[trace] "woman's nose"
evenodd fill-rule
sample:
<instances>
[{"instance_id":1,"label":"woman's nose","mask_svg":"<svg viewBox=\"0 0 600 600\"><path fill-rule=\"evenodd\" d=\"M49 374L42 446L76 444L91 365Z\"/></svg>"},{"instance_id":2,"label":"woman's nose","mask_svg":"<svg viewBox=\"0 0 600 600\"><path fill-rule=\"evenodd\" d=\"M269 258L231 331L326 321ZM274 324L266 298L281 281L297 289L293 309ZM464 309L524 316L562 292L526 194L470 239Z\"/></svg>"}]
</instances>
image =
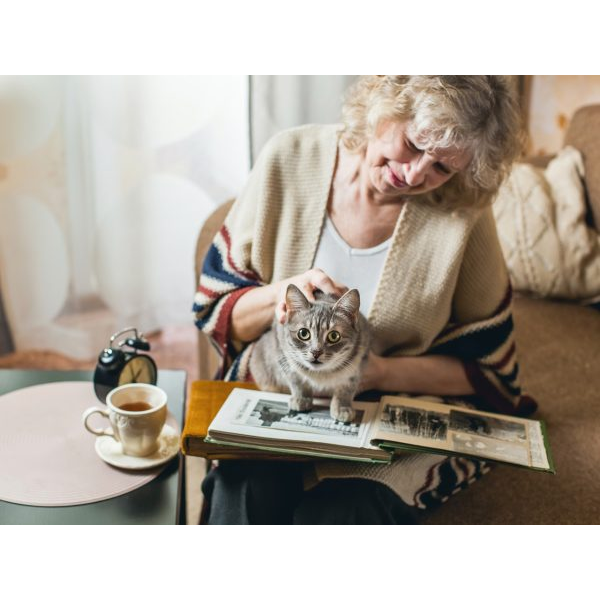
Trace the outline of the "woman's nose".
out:
<instances>
[{"instance_id":1,"label":"woman's nose","mask_svg":"<svg viewBox=\"0 0 600 600\"><path fill-rule=\"evenodd\" d=\"M411 186L416 186L420 185L424 182L427 171L429 167L421 161L414 160L410 163L405 175L405 180L407 184Z\"/></svg>"}]
</instances>

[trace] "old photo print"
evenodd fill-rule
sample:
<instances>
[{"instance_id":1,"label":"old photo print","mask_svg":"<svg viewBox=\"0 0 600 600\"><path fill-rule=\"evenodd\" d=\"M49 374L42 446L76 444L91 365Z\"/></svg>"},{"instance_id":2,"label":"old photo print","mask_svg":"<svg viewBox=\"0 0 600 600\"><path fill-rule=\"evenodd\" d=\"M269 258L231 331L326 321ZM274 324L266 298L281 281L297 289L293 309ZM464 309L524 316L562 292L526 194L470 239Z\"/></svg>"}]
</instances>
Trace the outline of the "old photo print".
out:
<instances>
[{"instance_id":1,"label":"old photo print","mask_svg":"<svg viewBox=\"0 0 600 600\"><path fill-rule=\"evenodd\" d=\"M527 442L527 433L524 424L484 415L476 415L456 410L450 410L450 427L452 431L452 445L455 452L470 454L474 452L481 456L499 460L506 460L517 464L530 465L530 454Z\"/></svg>"},{"instance_id":2,"label":"old photo print","mask_svg":"<svg viewBox=\"0 0 600 600\"><path fill-rule=\"evenodd\" d=\"M402 435L441 441L445 441L447 437L449 422L448 415L440 412L412 407L400 406L392 404L386 404L381 415L380 429L384 432L389 432Z\"/></svg>"},{"instance_id":3,"label":"old photo print","mask_svg":"<svg viewBox=\"0 0 600 600\"><path fill-rule=\"evenodd\" d=\"M516 422L483 415L477 415L457 410L450 410L450 430L502 440L510 442L524 442L528 439L525 425Z\"/></svg>"},{"instance_id":4,"label":"old photo print","mask_svg":"<svg viewBox=\"0 0 600 600\"><path fill-rule=\"evenodd\" d=\"M333 436L356 437L358 436L364 413L362 410L357 410L354 422L346 424L338 421L331 417L328 407L315 407L310 412L294 414L290 412L286 403L276 402L260 398L248 416L241 424L254 427L267 427L275 429L300 432Z\"/></svg>"}]
</instances>

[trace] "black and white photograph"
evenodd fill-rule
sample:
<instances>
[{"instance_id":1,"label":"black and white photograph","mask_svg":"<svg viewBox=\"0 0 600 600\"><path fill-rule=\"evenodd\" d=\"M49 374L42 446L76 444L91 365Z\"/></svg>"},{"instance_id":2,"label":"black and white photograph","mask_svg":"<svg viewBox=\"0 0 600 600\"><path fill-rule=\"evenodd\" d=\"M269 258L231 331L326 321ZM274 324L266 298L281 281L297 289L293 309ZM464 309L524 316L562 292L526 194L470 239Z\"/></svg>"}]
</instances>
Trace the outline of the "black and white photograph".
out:
<instances>
[{"instance_id":1,"label":"black and white photograph","mask_svg":"<svg viewBox=\"0 0 600 600\"><path fill-rule=\"evenodd\" d=\"M382 413L380 426L381 430L409 436L424 438L441 441L445 441L447 436L448 426L448 415L438 412L411 407L396 406L391 404L387 404Z\"/></svg>"},{"instance_id":2,"label":"black and white photograph","mask_svg":"<svg viewBox=\"0 0 600 600\"><path fill-rule=\"evenodd\" d=\"M277 422L286 415L288 414L288 405L283 403L269 400L261 399L256 404L246 419L243 418L247 408L247 403L244 403L244 411L240 410L236 420L245 425L249 425L263 427L270 427L273 423Z\"/></svg>"},{"instance_id":3,"label":"black and white photograph","mask_svg":"<svg viewBox=\"0 0 600 600\"><path fill-rule=\"evenodd\" d=\"M264 399L260 399L246 420L243 425L258 427L268 427L272 429L276 429L334 436L346 436L357 437L363 417L364 411L357 410L354 421L348 424L337 421L331 417L328 407L316 407L309 412L290 413L287 404Z\"/></svg>"},{"instance_id":4,"label":"black and white photograph","mask_svg":"<svg viewBox=\"0 0 600 600\"><path fill-rule=\"evenodd\" d=\"M527 438L526 429L523 424L489 416L476 415L461 411L455 410L450 410L450 428L454 431L511 442L525 442Z\"/></svg>"},{"instance_id":5,"label":"black and white photograph","mask_svg":"<svg viewBox=\"0 0 600 600\"><path fill-rule=\"evenodd\" d=\"M524 441L518 442L514 442L492 438L479 437L465 432L453 432L452 437L453 451L467 454L476 452L479 455L493 459L507 461L527 466L531 465L528 448Z\"/></svg>"}]
</instances>

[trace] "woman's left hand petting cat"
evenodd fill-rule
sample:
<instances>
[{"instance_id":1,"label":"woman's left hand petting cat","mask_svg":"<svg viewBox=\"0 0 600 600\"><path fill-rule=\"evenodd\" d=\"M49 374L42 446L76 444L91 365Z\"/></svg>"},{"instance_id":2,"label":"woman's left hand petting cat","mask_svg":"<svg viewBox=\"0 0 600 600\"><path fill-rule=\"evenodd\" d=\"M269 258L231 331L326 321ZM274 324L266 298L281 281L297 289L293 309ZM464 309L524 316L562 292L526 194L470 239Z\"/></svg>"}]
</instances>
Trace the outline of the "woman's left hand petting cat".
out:
<instances>
[{"instance_id":1,"label":"woman's left hand petting cat","mask_svg":"<svg viewBox=\"0 0 600 600\"><path fill-rule=\"evenodd\" d=\"M331 395L330 415L339 421L350 422L355 418L355 412L351 405L361 380L361 374L368 357L370 338L368 323L360 312L360 298L358 290L354 289L348 291L341 296L323 293L317 289L313 290L314 302L310 301L295 284L289 284L286 289L285 301L286 313L282 323L276 315L273 326L256 342L250 361L250 370L256 382L262 390L287 391L291 394L290 411L306 411L311 409L313 395Z\"/></svg>"}]
</instances>

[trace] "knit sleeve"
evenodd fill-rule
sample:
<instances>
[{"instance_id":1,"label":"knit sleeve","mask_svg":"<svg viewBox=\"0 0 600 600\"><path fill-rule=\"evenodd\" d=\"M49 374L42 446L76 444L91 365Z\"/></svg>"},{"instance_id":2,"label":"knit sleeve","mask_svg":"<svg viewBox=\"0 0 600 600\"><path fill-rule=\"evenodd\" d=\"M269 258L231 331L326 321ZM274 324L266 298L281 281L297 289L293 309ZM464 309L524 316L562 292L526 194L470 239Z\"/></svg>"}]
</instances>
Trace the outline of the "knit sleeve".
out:
<instances>
[{"instance_id":1,"label":"knit sleeve","mask_svg":"<svg viewBox=\"0 0 600 600\"><path fill-rule=\"evenodd\" d=\"M512 305L512 291L493 216L491 209L486 209L475 224L466 247L454 295L451 320L435 341L431 349L431 353L455 356L462 360L467 377L475 390L477 404L481 409L510 414L528 415L535 411L538 405L532 398L523 394L519 382L519 369L513 330Z\"/></svg>"},{"instance_id":2,"label":"knit sleeve","mask_svg":"<svg viewBox=\"0 0 600 600\"><path fill-rule=\"evenodd\" d=\"M244 268L233 260L231 250L231 233L228 226L224 224L211 244L204 262L197 291L194 300L193 310L195 314L195 323L198 328L208 335L221 358L220 376L222 377L234 358L243 348L243 344L234 342L230 336L231 314L236 303L242 295L261 284L257 274L250 268Z\"/></svg>"}]
</instances>

